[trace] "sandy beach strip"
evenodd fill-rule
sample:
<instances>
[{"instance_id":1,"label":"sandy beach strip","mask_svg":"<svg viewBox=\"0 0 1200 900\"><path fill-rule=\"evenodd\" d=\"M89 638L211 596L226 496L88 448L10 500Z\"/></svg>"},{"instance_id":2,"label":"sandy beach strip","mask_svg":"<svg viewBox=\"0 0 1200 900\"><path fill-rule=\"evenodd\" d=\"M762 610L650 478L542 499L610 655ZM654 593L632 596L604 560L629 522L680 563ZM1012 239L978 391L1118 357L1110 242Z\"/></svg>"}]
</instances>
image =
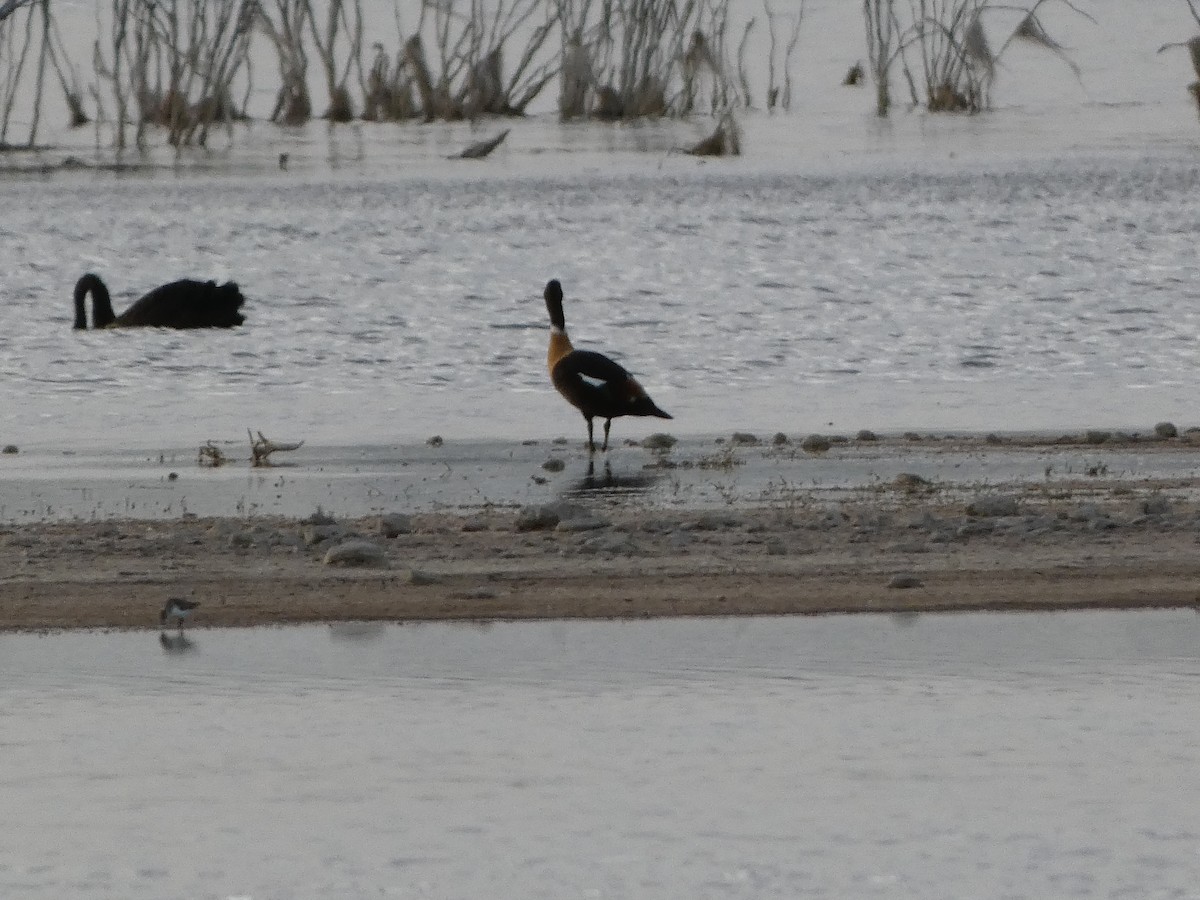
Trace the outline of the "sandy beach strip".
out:
<instances>
[{"instance_id":1,"label":"sandy beach strip","mask_svg":"<svg viewBox=\"0 0 1200 900\"><path fill-rule=\"evenodd\" d=\"M254 626L353 620L396 621L791 614L1197 606L1200 601L1200 513L1192 503L1125 486L1107 500L1029 502L1002 495L987 509L884 491L873 501L829 507L710 510L595 510L564 503L510 510L333 520L190 518L20 525L0 528L0 629L155 628L165 598L179 595L202 603L188 627Z\"/></svg>"}]
</instances>

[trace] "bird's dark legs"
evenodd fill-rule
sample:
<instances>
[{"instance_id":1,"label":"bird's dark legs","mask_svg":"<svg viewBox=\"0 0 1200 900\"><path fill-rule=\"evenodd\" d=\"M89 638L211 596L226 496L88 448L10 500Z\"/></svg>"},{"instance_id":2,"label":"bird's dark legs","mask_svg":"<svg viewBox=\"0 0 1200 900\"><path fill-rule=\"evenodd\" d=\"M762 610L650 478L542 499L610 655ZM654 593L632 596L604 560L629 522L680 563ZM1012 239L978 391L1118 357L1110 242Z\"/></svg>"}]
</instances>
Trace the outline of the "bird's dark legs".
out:
<instances>
[{"instance_id":1,"label":"bird's dark legs","mask_svg":"<svg viewBox=\"0 0 1200 900\"><path fill-rule=\"evenodd\" d=\"M595 451L593 424L593 417L586 417L588 432L588 439L587 446L589 454L594 453Z\"/></svg>"},{"instance_id":2,"label":"bird's dark legs","mask_svg":"<svg viewBox=\"0 0 1200 900\"><path fill-rule=\"evenodd\" d=\"M609 433L611 425L611 419L606 419L604 425L604 441L601 449L606 452L608 448L609 437Z\"/></svg>"}]
</instances>

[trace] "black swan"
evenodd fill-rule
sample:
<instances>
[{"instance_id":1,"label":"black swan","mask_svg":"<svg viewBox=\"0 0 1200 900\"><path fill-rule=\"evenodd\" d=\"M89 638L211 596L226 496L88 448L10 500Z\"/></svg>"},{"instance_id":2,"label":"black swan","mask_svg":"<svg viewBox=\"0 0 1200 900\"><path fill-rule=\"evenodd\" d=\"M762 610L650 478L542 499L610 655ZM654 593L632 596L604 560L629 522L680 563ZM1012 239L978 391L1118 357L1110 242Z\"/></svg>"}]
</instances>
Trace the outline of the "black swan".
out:
<instances>
[{"instance_id":1,"label":"black swan","mask_svg":"<svg viewBox=\"0 0 1200 900\"><path fill-rule=\"evenodd\" d=\"M90 292L92 296L92 328L150 326L182 329L241 326L245 319L238 311L245 299L234 281L218 286L214 281L180 280L156 288L143 296L119 316L114 314L109 293L103 281L96 274L89 273L80 278L74 289L75 329L87 329L85 298Z\"/></svg>"},{"instance_id":2,"label":"black swan","mask_svg":"<svg viewBox=\"0 0 1200 900\"><path fill-rule=\"evenodd\" d=\"M670 420L672 416L658 408L642 387L622 366L600 353L574 349L566 331L561 284L556 279L548 282L543 292L551 323L547 363L554 386L565 399L581 411L587 422L589 452L595 452L593 418L604 418L604 442L600 450L607 451L611 419L622 416L654 416Z\"/></svg>"}]
</instances>

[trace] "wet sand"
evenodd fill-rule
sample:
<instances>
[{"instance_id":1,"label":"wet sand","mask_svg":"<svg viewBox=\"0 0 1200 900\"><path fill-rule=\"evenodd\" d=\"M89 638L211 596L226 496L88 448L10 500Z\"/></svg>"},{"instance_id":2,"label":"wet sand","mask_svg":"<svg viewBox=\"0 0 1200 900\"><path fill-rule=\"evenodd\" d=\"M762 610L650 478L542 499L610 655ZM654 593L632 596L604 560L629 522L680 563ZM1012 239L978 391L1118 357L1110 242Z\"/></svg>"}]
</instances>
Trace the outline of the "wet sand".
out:
<instances>
[{"instance_id":1,"label":"wet sand","mask_svg":"<svg viewBox=\"0 0 1200 900\"><path fill-rule=\"evenodd\" d=\"M545 503L481 504L473 508L350 517L168 517L12 523L0 527L0 629L157 627L157 611L169 595L201 601L190 628L326 621L677 616L1098 607L1196 606L1200 601L1200 479L1189 473L1189 442L1087 447L1081 470L1056 457L1043 476L991 482L987 460L1000 453L1006 470L1039 468L1048 451L1046 443L1016 442L990 451L982 439L923 448L916 458L898 441L870 447L880 472L923 460L960 475L933 481L907 472L832 491L796 486L769 496L751 490L721 506L610 492L548 494ZM812 469L812 459L789 450L790 476ZM639 464L699 471L677 455ZM736 459L727 472L704 472L715 483L741 475ZM768 459L778 449L744 448L745 460ZM851 459L857 451L848 445L820 456ZM361 557L341 563L330 559L350 546Z\"/></svg>"}]
</instances>

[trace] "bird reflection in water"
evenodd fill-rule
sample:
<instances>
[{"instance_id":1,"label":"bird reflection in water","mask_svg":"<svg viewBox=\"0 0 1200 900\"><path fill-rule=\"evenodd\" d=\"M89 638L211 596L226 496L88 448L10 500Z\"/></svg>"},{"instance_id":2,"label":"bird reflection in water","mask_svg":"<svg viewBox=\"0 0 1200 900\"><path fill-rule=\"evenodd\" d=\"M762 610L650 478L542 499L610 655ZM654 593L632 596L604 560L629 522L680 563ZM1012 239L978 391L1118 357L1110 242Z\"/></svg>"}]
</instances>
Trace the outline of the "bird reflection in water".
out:
<instances>
[{"instance_id":1,"label":"bird reflection in water","mask_svg":"<svg viewBox=\"0 0 1200 900\"><path fill-rule=\"evenodd\" d=\"M387 625L382 622L356 621L334 623L329 625L329 634L332 639L340 641L368 642L385 637Z\"/></svg>"},{"instance_id":2,"label":"bird reflection in water","mask_svg":"<svg viewBox=\"0 0 1200 900\"><path fill-rule=\"evenodd\" d=\"M168 655L181 655L194 652L199 649L195 642L181 632L173 636L164 631L159 635L159 642L164 653Z\"/></svg>"},{"instance_id":3,"label":"bird reflection in water","mask_svg":"<svg viewBox=\"0 0 1200 900\"><path fill-rule=\"evenodd\" d=\"M640 472L633 474L614 474L608 460L604 460L602 472L597 475L595 462L589 459L587 473L566 490L566 494L634 494L647 492L653 485L658 476Z\"/></svg>"}]
</instances>

